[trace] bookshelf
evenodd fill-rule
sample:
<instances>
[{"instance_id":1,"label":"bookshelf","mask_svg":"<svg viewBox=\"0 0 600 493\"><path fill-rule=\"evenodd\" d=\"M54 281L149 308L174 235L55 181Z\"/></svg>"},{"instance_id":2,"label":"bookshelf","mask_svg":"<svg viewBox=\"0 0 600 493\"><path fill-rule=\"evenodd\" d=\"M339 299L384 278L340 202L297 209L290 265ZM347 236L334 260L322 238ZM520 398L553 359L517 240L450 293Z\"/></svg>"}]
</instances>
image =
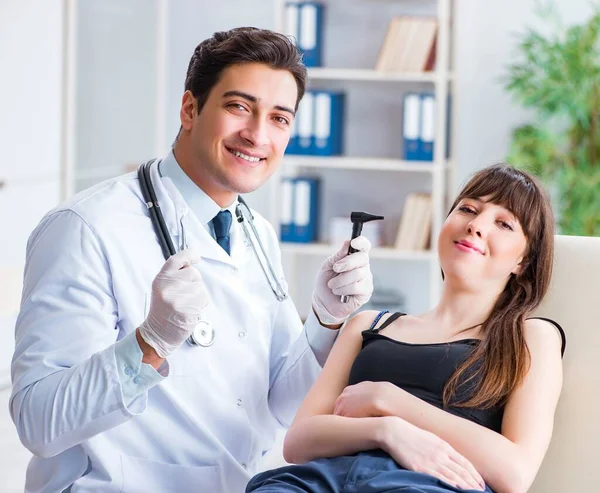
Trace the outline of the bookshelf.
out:
<instances>
[{"instance_id":1,"label":"bookshelf","mask_svg":"<svg viewBox=\"0 0 600 493\"><path fill-rule=\"evenodd\" d=\"M400 290L406 301L406 311L415 312L427 309L436 303L440 294L441 280L435 241L445 217L449 190L453 189L454 166L451 155L446 155L448 126L453 120L447 104L452 82L451 57L452 0L427 1L415 3L408 0L389 0L385 2L322 0L325 10L323 18L323 67L308 69L308 89L325 89L344 90L350 96L354 90L360 92L360 98L348 97L345 125L360 126L367 104L363 99L386 93L390 102L386 118L394 123L399 143L402 139L401 119L392 117L401 107L404 94L415 90L433 92L436 100L434 150L433 161L406 161L401 158L402 152L382 152L378 145L365 145L357 152L356 138L346 134L345 143L354 148L347 155L326 157L322 156L286 155L282 167L269 183L270 220L279 230L281 207L280 183L283 176L318 175L325 184L321 193L346 203L346 211L362 210L386 216L388 232L385 245L372 248L370 256L377 290L379 279L384 289L395 287L394 277L402 279ZM428 72L385 72L375 70L378 52L385 38L389 20L399 15L436 17L438 24L435 70ZM319 244L282 243L283 261L290 292L302 317L310 306L310 297L315 274L322 260L336 251L339 246L327 244L327 222L340 212L332 213L334 206L330 204L320 211ZM431 248L426 251L401 250L393 247L405 198L412 192L425 192L431 195L433 211L431 225ZM285 7L288 0L275 0L276 31L285 32ZM338 190L331 194L327 189L327 182L344 181L344 194ZM371 195L383 197L379 204L374 197L365 198L365 190L372 183L378 184ZM359 55L344 54L344 44ZM351 107L356 100L362 109L353 113ZM398 198L395 205L390 204L396 188ZM367 48L360 46L353 38L359 38ZM348 213L348 238L352 232ZM361 134L357 129L353 136Z\"/></svg>"}]
</instances>

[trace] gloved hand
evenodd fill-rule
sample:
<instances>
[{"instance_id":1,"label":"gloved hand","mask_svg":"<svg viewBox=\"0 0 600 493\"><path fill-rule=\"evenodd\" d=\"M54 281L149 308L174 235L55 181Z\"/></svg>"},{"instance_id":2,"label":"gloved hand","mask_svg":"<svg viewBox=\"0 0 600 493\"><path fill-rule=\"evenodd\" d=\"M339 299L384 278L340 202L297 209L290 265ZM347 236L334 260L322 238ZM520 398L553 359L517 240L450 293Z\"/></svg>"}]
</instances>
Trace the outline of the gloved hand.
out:
<instances>
[{"instance_id":1,"label":"gloved hand","mask_svg":"<svg viewBox=\"0 0 600 493\"><path fill-rule=\"evenodd\" d=\"M155 278L152 284L151 304L147 318L139 327L141 337L156 350L157 354L162 358L166 358L182 344L189 336L201 318L202 311L209 305L210 298L201 275L197 269L193 267L201 258L199 254L191 250L183 250L172 256L167 260Z\"/></svg>"},{"instance_id":2,"label":"gloved hand","mask_svg":"<svg viewBox=\"0 0 600 493\"><path fill-rule=\"evenodd\" d=\"M373 279L370 269L368 253L371 248L371 244L367 238L362 235L352 240L351 245L358 251L347 256L349 243L347 240L339 251L324 261L317 276L316 284L313 292L312 303L313 309L322 324L327 325L341 324L355 311L370 299L373 289ZM345 304L341 302L341 295L350 296Z\"/></svg>"}]
</instances>

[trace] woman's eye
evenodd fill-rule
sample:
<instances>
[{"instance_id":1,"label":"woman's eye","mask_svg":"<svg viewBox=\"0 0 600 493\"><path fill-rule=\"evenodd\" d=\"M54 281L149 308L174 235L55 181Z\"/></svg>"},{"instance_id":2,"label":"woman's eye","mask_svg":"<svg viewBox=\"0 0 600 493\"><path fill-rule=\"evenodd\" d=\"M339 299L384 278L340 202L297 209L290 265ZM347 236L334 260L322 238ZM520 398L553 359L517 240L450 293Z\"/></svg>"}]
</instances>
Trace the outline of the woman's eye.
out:
<instances>
[{"instance_id":1,"label":"woman's eye","mask_svg":"<svg viewBox=\"0 0 600 493\"><path fill-rule=\"evenodd\" d=\"M499 221L499 222L503 228L508 229L512 231L513 229L513 228L510 224L505 221Z\"/></svg>"},{"instance_id":2,"label":"woman's eye","mask_svg":"<svg viewBox=\"0 0 600 493\"><path fill-rule=\"evenodd\" d=\"M463 212L470 213L475 213L475 212L472 208L462 205L464 206L459 207L459 210Z\"/></svg>"}]
</instances>

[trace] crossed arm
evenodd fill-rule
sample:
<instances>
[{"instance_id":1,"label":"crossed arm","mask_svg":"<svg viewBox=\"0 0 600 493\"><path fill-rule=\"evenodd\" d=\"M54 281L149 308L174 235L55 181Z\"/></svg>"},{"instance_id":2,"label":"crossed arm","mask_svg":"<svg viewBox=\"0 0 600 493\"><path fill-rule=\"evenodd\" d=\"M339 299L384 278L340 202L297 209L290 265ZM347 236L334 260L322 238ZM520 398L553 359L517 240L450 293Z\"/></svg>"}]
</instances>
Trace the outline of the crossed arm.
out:
<instances>
[{"instance_id":1,"label":"crossed arm","mask_svg":"<svg viewBox=\"0 0 600 493\"><path fill-rule=\"evenodd\" d=\"M533 481L547 449L552 433L554 414L562 383L562 370L559 335L550 323L537 319L528 320L525 325L525 334L531 357L531 365L523 383L510 397L505 409L501 434L432 406L391 384L371 381L345 388L351 366L361 347L361 333L373 318L373 313L363 312L352 319L339 337L321 374L302 405L286 437L283 454L289 462L304 462L321 457L329 457L377 448L383 448L404 467L418 469L418 465L408 452L421 454L423 450L430 450L432 455L420 464L426 464L451 456L447 463L452 464L464 457L470 463L448 474L449 479L456 479L453 475L469 469L471 463L476 470L466 480L470 484L481 476L497 493L519 493L527 491ZM441 441L437 446L429 440L432 433ZM453 450L460 454L458 458L452 454Z\"/></svg>"}]
</instances>

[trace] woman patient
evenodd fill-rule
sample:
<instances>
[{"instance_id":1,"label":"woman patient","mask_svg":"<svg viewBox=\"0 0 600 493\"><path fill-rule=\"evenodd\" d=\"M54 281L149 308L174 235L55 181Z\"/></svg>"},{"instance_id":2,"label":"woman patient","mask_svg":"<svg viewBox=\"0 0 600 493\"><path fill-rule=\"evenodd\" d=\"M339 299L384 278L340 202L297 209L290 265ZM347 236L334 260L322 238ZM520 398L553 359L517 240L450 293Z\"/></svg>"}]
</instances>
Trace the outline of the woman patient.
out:
<instances>
[{"instance_id":1,"label":"woman patient","mask_svg":"<svg viewBox=\"0 0 600 493\"><path fill-rule=\"evenodd\" d=\"M555 411L562 384L562 354L566 343L562 329L553 321L530 317L548 290L553 259L554 223L547 195L534 177L506 165L495 165L477 172L460 193L440 231L437 247L444 280L441 298L437 306L424 314L414 315L362 312L353 317L340 334L321 374L304 401L284 441L284 458L294 464L259 474L250 481L246 492L378 493L482 491L502 493L525 493L533 482L551 439Z\"/></svg>"}]
</instances>

